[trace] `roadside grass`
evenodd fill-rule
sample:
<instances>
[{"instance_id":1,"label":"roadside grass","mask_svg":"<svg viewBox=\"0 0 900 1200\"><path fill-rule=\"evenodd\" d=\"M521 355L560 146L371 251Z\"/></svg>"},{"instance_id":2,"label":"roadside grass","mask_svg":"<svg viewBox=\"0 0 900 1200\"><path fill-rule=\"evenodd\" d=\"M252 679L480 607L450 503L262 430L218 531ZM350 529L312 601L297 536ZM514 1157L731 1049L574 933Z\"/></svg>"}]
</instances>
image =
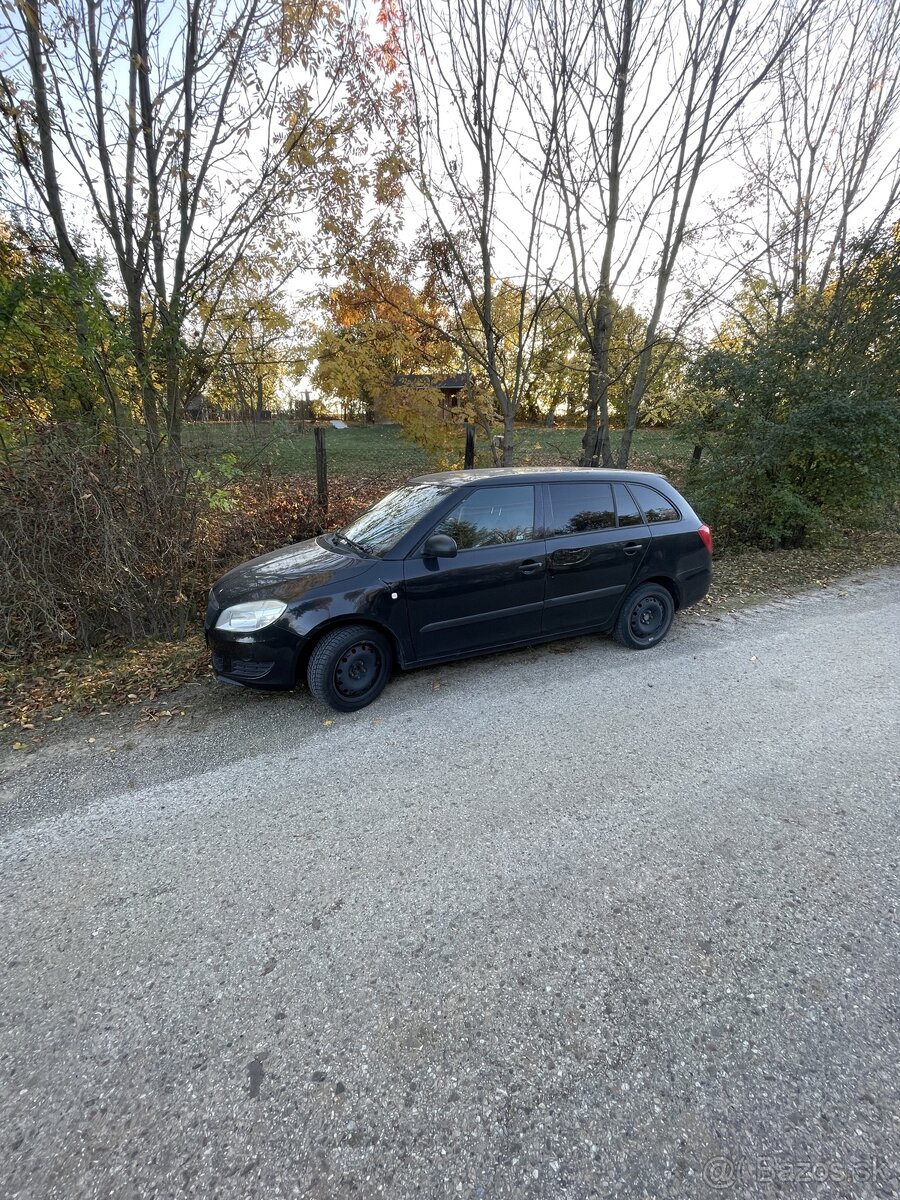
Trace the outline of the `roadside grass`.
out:
<instances>
[{"instance_id":1,"label":"roadside grass","mask_svg":"<svg viewBox=\"0 0 900 1200\"><path fill-rule=\"evenodd\" d=\"M278 420L257 425L238 423L186 424L183 433L184 449L202 463L233 455L236 467L246 474L261 473L311 475L315 469L314 439L311 425L301 434L294 422ZM428 451L405 438L399 425L350 426L342 431L325 424L329 475L398 473L412 475L437 469L438 461ZM581 428L521 426L516 431L516 461L518 465L575 465L579 460L583 432ZM670 430L640 429L634 435L633 456L638 460L682 457L686 460L691 448ZM483 435L476 440L476 466L491 466L490 447ZM460 462L463 456L465 433L460 424L456 441ZM611 440L616 453L621 435L614 431Z\"/></svg>"},{"instance_id":2,"label":"roadside grass","mask_svg":"<svg viewBox=\"0 0 900 1200\"><path fill-rule=\"evenodd\" d=\"M30 663L0 663L0 744L18 752L38 748L47 734L71 713L105 715L116 709L134 707L137 721L177 717L181 711L174 697L167 703L168 693L209 673L200 628L182 642L147 642L131 646L113 645L102 652L61 654ZM800 550L731 552L716 556L713 588L704 603L689 611L697 613L724 613L814 588L831 588L853 572L900 563L900 530L847 530L836 532L826 544Z\"/></svg>"}]
</instances>

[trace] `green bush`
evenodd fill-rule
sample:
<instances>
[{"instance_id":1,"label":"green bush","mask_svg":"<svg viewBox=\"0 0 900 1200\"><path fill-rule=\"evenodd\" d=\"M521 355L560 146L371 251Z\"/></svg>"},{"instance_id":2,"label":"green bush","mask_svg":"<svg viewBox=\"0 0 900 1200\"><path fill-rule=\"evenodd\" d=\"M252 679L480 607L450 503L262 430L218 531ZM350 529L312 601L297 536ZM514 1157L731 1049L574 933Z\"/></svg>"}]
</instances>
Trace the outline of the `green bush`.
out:
<instances>
[{"instance_id":1,"label":"green bush","mask_svg":"<svg viewBox=\"0 0 900 1200\"><path fill-rule=\"evenodd\" d=\"M834 523L871 519L873 512L897 500L900 483L900 357L896 327L900 310L900 227L881 239L854 247L855 260L842 277L817 294L797 296L785 309L757 280L744 291L740 320L727 327L693 365L691 377L699 414L686 430L703 449L702 460L689 471L688 496L715 529L720 543L745 544L766 548L801 545Z\"/></svg>"},{"instance_id":2,"label":"green bush","mask_svg":"<svg viewBox=\"0 0 900 1200\"><path fill-rule=\"evenodd\" d=\"M831 523L857 518L895 498L900 447L900 413L896 404L863 396L824 395L774 413L764 413L748 401L716 416L715 432L706 438L706 458L690 472L686 485L690 500L714 527L721 544L745 544L765 548L797 546L825 531Z\"/></svg>"}]
</instances>

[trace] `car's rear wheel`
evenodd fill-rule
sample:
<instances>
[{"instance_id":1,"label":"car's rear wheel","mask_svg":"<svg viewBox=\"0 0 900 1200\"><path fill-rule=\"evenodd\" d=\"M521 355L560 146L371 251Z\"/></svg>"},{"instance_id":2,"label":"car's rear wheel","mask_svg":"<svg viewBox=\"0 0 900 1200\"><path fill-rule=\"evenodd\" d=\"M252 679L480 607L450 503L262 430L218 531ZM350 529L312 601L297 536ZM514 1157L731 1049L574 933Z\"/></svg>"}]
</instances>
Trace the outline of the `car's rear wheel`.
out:
<instances>
[{"instance_id":1,"label":"car's rear wheel","mask_svg":"<svg viewBox=\"0 0 900 1200\"><path fill-rule=\"evenodd\" d=\"M664 638L672 624L675 608L673 596L663 584L649 583L638 587L626 598L618 617L613 635L621 644L634 649L646 649L656 644Z\"/></svg>"},{"instance_id":2,"label":"car's rear wheel","mask_svg":"<svg viewBox=\"0 0 900 1200\"><path fill-rule=\"evenodd\" d=\"M376 630L361 624L339 627L324 635L314 648L309 659L307 678L310 690L315 697L338 711L349 712L365 707L380 695L390 676L393 659L392 650L386 638Z\"/></svg>"}]
</instances>

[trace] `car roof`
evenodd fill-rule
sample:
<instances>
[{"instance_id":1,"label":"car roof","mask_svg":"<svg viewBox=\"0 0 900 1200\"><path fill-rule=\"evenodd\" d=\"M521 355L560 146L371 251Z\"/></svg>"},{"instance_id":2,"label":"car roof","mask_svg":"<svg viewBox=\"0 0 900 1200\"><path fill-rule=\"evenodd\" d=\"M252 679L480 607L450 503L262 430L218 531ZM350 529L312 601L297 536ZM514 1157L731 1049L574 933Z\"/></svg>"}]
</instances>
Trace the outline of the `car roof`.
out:
<instances>
[{"instance_id":1,"label":"car roof","mask_svg":"<svg viewBox=\"0 0 900 1200\"><path fill-rule=\"evenodd\" d=\"M512 481L521 483L554 481L571 482L582 481L587 474L596 479L605 478L611 481L668 483L664 477L655 473L596 467L497 467L439 472L415 476L410 483L439 483L461 486L475 483Z\"/></svg>"}]
</instances>

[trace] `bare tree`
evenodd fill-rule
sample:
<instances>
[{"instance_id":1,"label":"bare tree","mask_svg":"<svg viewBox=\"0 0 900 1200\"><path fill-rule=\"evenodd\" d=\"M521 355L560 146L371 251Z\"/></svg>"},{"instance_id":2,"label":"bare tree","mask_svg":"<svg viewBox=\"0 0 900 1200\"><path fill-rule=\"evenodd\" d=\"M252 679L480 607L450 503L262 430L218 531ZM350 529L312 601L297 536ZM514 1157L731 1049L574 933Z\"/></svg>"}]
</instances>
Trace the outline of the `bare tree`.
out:
<instances>
[{"instance_id":1,"label":"bare tree","mask_svg":"<svg viewBox=\"0 0 900 1200\"><path fill-rule=\"evenodd\" d=\"M527 71L535 51L535 34L523 0L406 0L402 30L403 55L411 115L412 175L425 209L423 247L435 288L450 312L449 334L468 361L483 371L504 426L503 463L514 461L514 421L526 388L537 323L550 289L551 266L559 252L559 240L546 220L551 164L551 144L534 154L534 134L523 122L519 94L528 86ZM515 288L515 301L510 303L510 284Z\"/></svg>"},{"instance_id":2,"label":"bare tree","mask_svg":"<svg viewBox=\"0 0 900 1200\"><path fill-rule=\"evenodd\" d=\"M63 267L75 278L95 256L115 271L117 285L106 299L112 314L126 314L128 348L144 423L152 445L165 436L178 444L183 404L194 384L184 372L203 355L184 355L185 332L201 337L241 258L286 237L286 224L277 220L308 185L309 167L325 135L332 132L329 116L338 85L342 52L333 9L314 3L289 7L276 0L189 0L179 9L150 0L17 0L19 25L8 28L7 53L13 64L0 82L4 104L3 140L21 178L20 218L49 224ZM313 78L328 78L323 90L316 91ZM205 316L192 327L202 300Z\"/></svg>"},{"instance_id":3,"label":"bare tree","mask_svg":"<svg viewBox=\"0 0 900 1200\"><path fill-rule=\"evenodd\" d=\"M610 340L617 302L647 313L643 342L637 356L617 463L626 466L643 400L673 338L664 325L675 269L687 246L696 243L705 216L701 180L730 149L740 111L771 74L808 19L813 0L787 8L776 0L613 0L533 0L534 19L541 31L547 80L543 89L522 98L544 112L544 125L552 153L552 181L560 200L570 268L571 312L589 358L583 464L613 464L609 433ZM697 280L684 289L682 322L696 311Z\"/></svg>"},{"instance_id":4,"label":"bare tree","mask_svg":"<svg viewBox=\"0 0 900 1200\"><path fill-rule=\"evenodd\" d=\"M900 198L900 156L898 150L900 103L900 3L896 0L831 0L822 4L776 66L766 120L745 130L744 147L747 181L738 194L739 216L733 223L770 282L779 312L786 302L809 290L821 294L831 279L842 276L851 239L864 230L874 235L896 217Z\"/></svg>"}]
</instances>

